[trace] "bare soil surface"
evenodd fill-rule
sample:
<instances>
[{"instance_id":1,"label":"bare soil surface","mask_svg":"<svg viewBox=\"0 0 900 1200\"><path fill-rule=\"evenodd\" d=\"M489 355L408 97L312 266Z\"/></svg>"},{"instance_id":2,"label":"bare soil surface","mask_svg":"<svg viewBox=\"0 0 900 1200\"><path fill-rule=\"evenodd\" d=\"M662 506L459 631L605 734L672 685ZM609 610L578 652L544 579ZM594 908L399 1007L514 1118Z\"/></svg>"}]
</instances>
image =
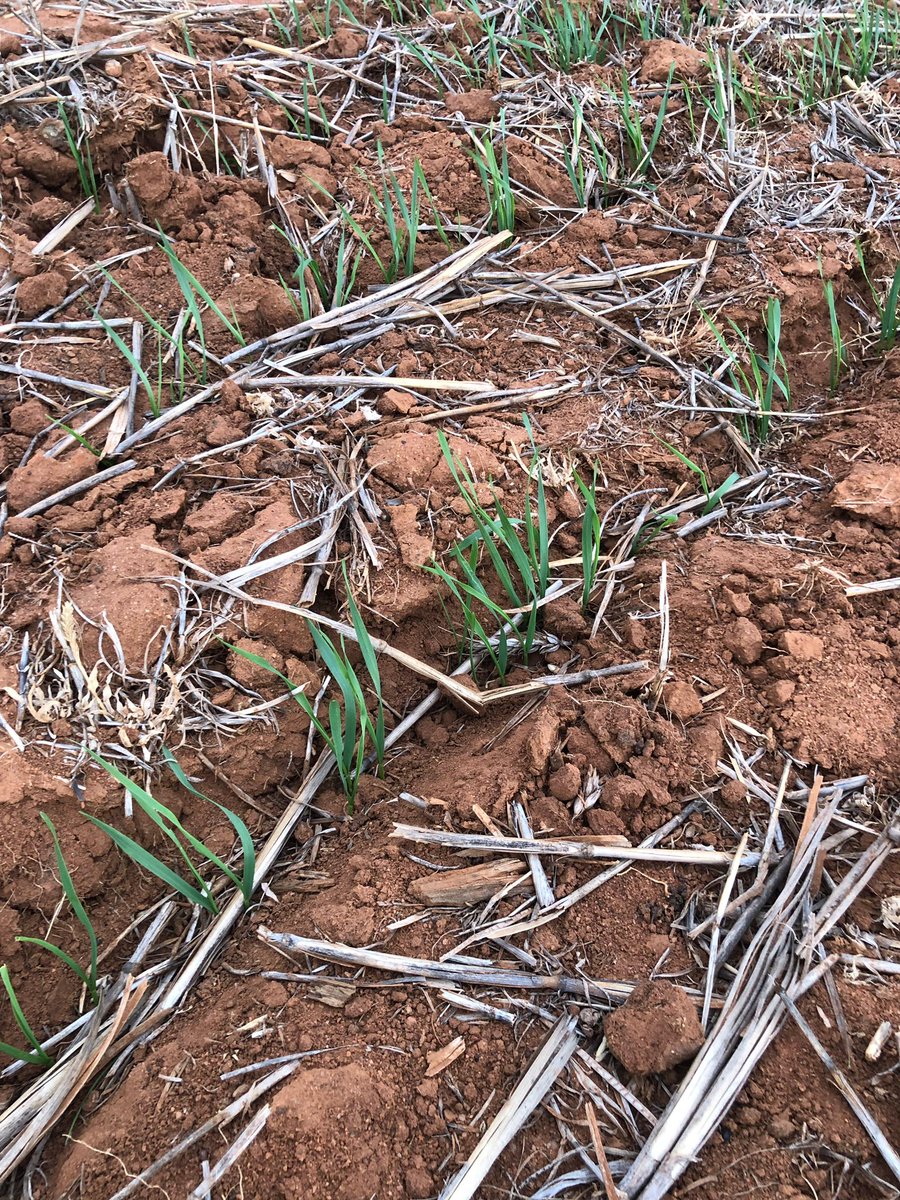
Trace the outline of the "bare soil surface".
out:
<instances>
[{"instance_id":1,"label":"bare soil surface","mask_svg":"<svg viewBox=\"0 0 900 1200\"><path fill-rule=\"evenodd\" d=\"M348 1200L444 1196L548 1040L570 1027L577 1045L490 1163L480 1197L603 1195L606 1159L625 1197L867 1198L898 1195L887 1148L900 1146L897 798L900 776L900 359L879 323L897 265L898 63L886 47L865 81L802 105L787 50L809 39L808 13L695 6L623 9L597 62L560 63L545 47L526 55L529 9L219 6L179 13L96 3L17 7L0 19L0 464L3 482L0 619L0 958L36 1040L47 1041L95 1006L73 971L27 938L47 938L84 963L88 938L63 894L47 814L100 943L101 1011L52 1046L53 1069L3 1058L0 1169L9 1195L53 1200L147 1195ZM283 678L326 707L336 691L300 609L346 620L352 595L372 636L447 675L462 665L459 606L425 569L476 530L438 437L441 430L490 512L498 500L518 521L543 481L553 581L528 657L514 654L504 685L542 684L473 712L442 694L362 780L352 813L336 776L309 785L324 747ZM784 1006L744 1075L667 1182L645 1183L634 1170L754 963L779 893L746 903L807 853L787 927L796 933L796 1020ZM175 870L185 865L89 751L141 783L218 856L239 864L233 828L211 800L241 816L260 849L287 818L285 842L252 899L192 976L191 964L218 925L124 855L89 815L127 832ZM396 837L397 823L441 834L517 837L517 808L538 840L568 838L609 858L457 847ZM391 281L379 267L393 252L377 202L389 177L407 199L426 180L419 235ZM384 652L379 657L388 734L429 695L433 681ZM499 234L475 160L491 137L513 183L515 229ZM610 148L612 179L572 165L572 124L580 110ZM597 580L582 604L584 497L576 479L592 482L601 526ZM764 312L780 302L774 411L762 413L752 374L774 345ZM645 147L660 127L648 167L630 153L619 95L625 70ZM499 880L442 905L432 889L479 865ZM749 37L720 125L714 120L719 72ZM321 944L421 960L380 969ZM27 1052L22 1026L5 1005L0 1038ZM17 1115L48 1079L30 1141ZM233 1114L217 1115L284 1064L284 1074ZM659 856L616 858L664 829ZM172 752L205 800L164 769L163 750ZM60 1072L78 1053L94 1056L74 1087ZM467 982L464 969L489 967L520 978ZM193 311L166 248L196 280ZM483 661L470 680L487 693L502 683ZM745 1043L764 1025L761 1001L741 1027ZM892 1026L877 1060L865 1052L882 1023ZM318 942L290 954L272 931ZM97 204L84 206L85 172L98 182ZM835 1069L855 1091L856 1111L835 1084ZM828 290L845 349L833 342ZM215 1166L238 1138L234 1165ZM438 960L459 979L427 974Z\"/></svg>"}]
</instances>

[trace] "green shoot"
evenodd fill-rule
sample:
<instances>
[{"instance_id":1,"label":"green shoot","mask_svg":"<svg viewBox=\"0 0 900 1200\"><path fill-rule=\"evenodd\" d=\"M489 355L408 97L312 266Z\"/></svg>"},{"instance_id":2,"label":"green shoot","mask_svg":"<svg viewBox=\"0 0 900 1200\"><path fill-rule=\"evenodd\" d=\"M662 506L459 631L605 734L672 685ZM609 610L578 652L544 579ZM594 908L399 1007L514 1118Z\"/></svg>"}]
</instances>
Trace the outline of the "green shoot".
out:
<instances>
[{"instance_id":1,"label":"green shoot","mask_svg":"<svg viewBox=\"0 0 900 1200\"><path fill-rule=\"evenodd\" d=\"M246 346L247 342L233 313L231 319L228 318L196 277L178 257L171 241L160 228L159 232L161 249L169 262L195 324L201 344L205 348L202 314L198 299L206 305L220 323L240 346Z\"/></svg>"},{"instance_id":2,"label":"green shoot","mask_svg":"<svg viewBox=\"0 0 900 1200\"><path fill-rule=\"evenodd\" d=\"M599 570L602 545L603 523L597 509L597 483L598 469L595 465L591 484L587 484L577 471L573 473L573 479L584 501L585 511L582 520L582 545L581 550L583 583L581 600L582 610L586 612Z\"/></svg>"},{"instance_id":3,"label":"green shoot","mask_svg":"<svg viewBox=\"0 0 900 1200\"><path fill-rule=\"evenodd\" d=\"M3 964L0 968L0 979L7 994L16 1024L33 1049L29 1051L25 1051L0 1041L0 1052L25 1063L46 1067L52 1065L53 1060L42 1048L40 1043L26 1019L10 978L7 964Z\"/></svg>"},{"instance_id":4,"label":"green shoot","mask_svg":"<svg viewBox=\"0 0 900 1200\"><path fill-rule=\"evenodd\" d=\"M37 945L53 954L68 966L88 990L95 1005L99 1001L98 978L98 940L93 925L79 896L66 863L54 824L48 815L42 811L41 818L51 833L62 888L76 917L87 932L90 946L90 962L87 971L82 967L67 953L58 946L44 939L29 937L16 937L17 942Z\"/></svg>"},{"instance_id":5,"label":"green shoot","mask_svg":"<svg viewBox=\"0 0 900 1200\"><path fill-rule=\"evenodd\" d=\"M829 317L832 346L829 373L829 387L832 394L837 392L842 374L847 364L847 350L842 335L839 320L837 314L833 282L823 278L823 286L825 299ZM820 275L822 270L820 261Z\"/></svg>"},{"instance_id":6,"label":"green shoot","mask_svg":"<svg viewBox=\"0 0 900 1200\"><path fill-rule=\"evenodd\" d=\"M154 417L159 416L161 410L159 390L154 386L149 376L131 347L108 322L98 315L97 319L110 339L119 351L137 377L147 396L150 408Z\"/></svg>"},{"instance_id":7,"label":"green shoot","mask_svg":"<svg viewBox=\"0 0 900 1200\"><path fill-rule=\"evenodd\" d=\"M146 870L189 901L213 914L219 910L209 884L204 879L191 857L190 850L204 863L211 864L227 877L243 895L245 906L250 903L255 869L255 852L250 832L240 817L219 803L210 801L226 818L235 830L241 844L244 871L240 877L203 842L188 831L171 810L94 751L88 750L89 755L120 784L176 850L187 868L189 877L184 877L164 863L129 836L98 818L88 815L89 820L108 835L117 847L141 868ZM207 801L190 783L172 755L166 752L164 758L179 782L195 795Z\"/></svg>"},{"instance_id":8,"label":"green shoot","mask_svg":"<svg viewBox=\"0 0 900 1200\"><path fill-rule=\"evenodd\" d=\"M599 12L595 17L595 7L568 0L545 0L541 7L540 19L528 29L531 36L541 41L546 52L560 70L567 72L580 63L601 63L607 60L609 45L620 43L624 20L615 14L608 0L598 6Z\"/></svg>"},{"instance_id":9,"label":"green shoot","mask_svg":"<svg viewBox=\"0 0 900 1200\"><path fill-rule=\"evenodd\" d=\"M510 635L514 638L526 659L531 650L536 636L539 604L549 586L549 530L544 485L535 458L529 470L529 482L523 519L518 522L509 517L495 490L491 489L496 517L491 517L478 499L476 482L466 467L453 453L443 432L438 435L444 458L475 525L475 532L456 544L450 552L458 573L454 574L435 561L425 569L444 583L460 605L466 641L470 648L470 657L476 644L485 652L501 679L505 678L509 662ZM492 598L479 572L482 551L499 583L507 604L526 619L520 624L510 624L510 611ZM483 608L498 626L495 635L489 633L478 613ZM536 493L532 499L532 483Z\"/></svg>"},{"instance_id":10,"label":"green shoot","mask_svg":"<svg viewBox=\"0 0 900 1200\"><path fill-rule=\"evenodd\" d=\"M333 132L328 116L323 104L315 78L312 64L308 64L307 76L302 85L304 126L305 135L309 140L316 133L327 140L331 139ZM316 113L315 122L310 107L310 99L311 95L315 101ZM313 127L315 123L318 127L315 131Z\"/></svg>"},{"instance_id":11,"label":"green shoot","mask_svg":"<svg viewBox=\"0 0 900 1200\"><path fill-rule=\"evenodd\" d=\"M446 244L447 239L421 165L417 160L412 171L410 199L406 197L395 174L385 168L383 150L379 142L378 156L382 174L382 193L370 186L370 192L375 208L379 215L389 244L389 253L384 257L376 250L371 234L360 225L347 209L340 208L344 219L377 264L386 282L390 283L414 273L416 252L421 224L423 197L429 204L440 236Z\"/></svg>"},{"instance_id":12,"label":"green shoot","mask_svg":"<svg viewBox=\"0 0 900 1200\"><path fill-rule=\"evenodd\" d=\"M501 113L499 130L500 156L498 160L496 148L493 121L487 134L482 139L470 131L474 147L472 158L480 177L488 203L492 227L498 232L515 230L516 202L511 183L507 150L505 110Z\"/></svg>"},{"instance_id":13,"label":"green shoot","mask_svg":"<svg viewBox=\"0 0 900 1200\"><path fill-rule=\"evenodd\" d=\"M900 302L900 263L895 270L892 282L887 294L885 302L880 312L880 332L879 347L884 350L892 349L896 342L897 336L898 302Z\"/></svg>"},{"instance_id":14,"label":"green shoot","mask_svg":"<svg viewBox=\"0 0 900 1200\"><path fill-rule=\"evenodd\" d=\"M900 303L900 263L896 266L891 284L883 302L876 285L870 276L866 262L864 249L861 241L857 238L856 247L858 262L871 294L880 326L878 348L882 350L892 349L896 341L897 329L898 303Z\"/></svg>"},{"instance_id":15,"label":"green shoot","mask_svg":"<svg viewBox=\"0 0 900 1200\"><path fill-rule=\"evenodd\" d=\"M63 132L71 155L75 163L81 189L86 198L93 200L95 211L99 211L99 187L95 172L87 133L80 112L76 111L77 121L74 127L63 103L58 101L58 115L63 127Z\"/></svg>"},{"instance_id":16,"label":"green shoot","mask_svg":"<svg viewBox=\"0 0 900 1200\"><path fill-rule=\"evenodd\" d=\"M660 442L698 477L706 502L700 514L705 516L714 511L727 494L741 478L737 472L731 472L723 482L716 488L711 490L710 481L705 470L697 463L679 450L675 446L661 438L657 437Z\"/></svg>"},{"instance_id":17,"label":"green shoot","mask_svg":"<svg viewBox=\"0 0 900 1200\"><path fill-rule=\"evenodd\" d=\"M76 429L72 426L61 420L57 420L51 423L51 428L55 426L62 429L80 445L97 458L102 457L102 451L95 446L92 442Z\"/></svg>"},{"instance_id":18,"label":"green shoot","mask_svg":"<svg viewBox=\"0 0 900 1200\"><path fill-rule=\"evenodd\" d=\"M700 311L729 361L728 374L733 387L756 407L756 437L763 442L768 439L776 397L780 397L786 410L790 412L791 396L787 367L780 347L781 333L781 303L776 297L770 297L763 312L767 346L765 356L758 352L745 332L729 319L729 324L739 340L740 350L736 352L730 347L724 334L705 311Z\"/></svg>"},{"instance_id":19,"label":"green shoot","mask_svg":"<svg viewBox=\"0 0 900 1200\"><path fill-rule=\"evenodd\" d=\"M637 179L646 178L653 163L653 156L660 138L666 114L675 67L674 63L670 69L655 123L649 141L645 138L640 113L635 104L629 85L627 71L622 71L622 91L621 98L612 93L618 104L630 151L632 175Z\"/></svg>"},{"instance_id":20,"label":"green shoot","mask_svg":"<svg viewBox=\"0 0 900 1200\"><path fill-rule=\"evenodd\" d=\"M369 745L374 748L379 774L383 772L385 729L380 675L373 645L352 596L349 601L351 617L365 665L377 699L374 721L369 713L361 679L348 658L344 639L337 645L330 636L311 622L307 624L318 654L341 694L341 701L334 697L329 701L327 722L320 717L308 697L268 660L238 646L227 644L231 650L274 675L287 685L293 698L303 710L333 755L347 801L348 813L354 812L360 777L363 773Z\"/></svg>"},{"instance_id":21,"label":"green shoot","mask_svg":"<svg viewBox=\"0 0 900 1200\"><path fill-rule=\"evenodd\" d=\"M607 196L612 173L610 157L602 140L586 123L582 103L577 97L573 97L573 117L571 149L564 147L563 152L565 166L579 207L586 208L590 205L594 190L598 182L602 184L602 195ZM590 158L581 149L582 136L586 137Z\"/></svg>"}]
</instances>

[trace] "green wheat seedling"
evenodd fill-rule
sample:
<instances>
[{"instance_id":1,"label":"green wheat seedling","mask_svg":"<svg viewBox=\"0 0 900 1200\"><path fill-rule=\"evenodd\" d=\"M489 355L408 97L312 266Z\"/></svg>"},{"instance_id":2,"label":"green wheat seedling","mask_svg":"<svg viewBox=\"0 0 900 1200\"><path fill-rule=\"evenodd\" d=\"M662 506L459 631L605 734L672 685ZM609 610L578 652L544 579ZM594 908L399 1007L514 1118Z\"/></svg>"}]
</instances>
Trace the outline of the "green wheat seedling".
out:
<instances>
[{"instance_id":1,"label":"green wheat seedling","mask_svg":"<svg viewBox=\"0 0 900 1200\"><path fill-rule=\"evenodd\" d=\"M446 11L447 7L446 0L425 0L421 3L405 3L401 0L383 0L384 6L387 10L391 18L391 23L395 26L411 25L420 23L436 12Z\"/></svg>"},{"instance_id":2,"label":"green wheat seedling","mask_svg":"<svg viewBox=\"0 0 900 1200\"><path fill-rule=\"evenodd\" d=\"M898 303L900 305L900 262L896 266L892 280L883 300L878 288L870 276L862 243L858 238L856 244L857 259L873 300L879 327L878 348L883 351L891 350L896 342L897 334Z\"/></svg>"},{"instance_id":3,"label":"green wheat seedling","mask_svg":"<svg viewBox=\"0 0 900 1200\"><path fill-rule=\"evenodd\" d=\"M704 469L700 465L664 439L657 437L658 441L691 471L697 478L705 497L705 503L700 515L705 516L714 511L741 478L738 472L731 472L723 482L715 488L711 488L709 477Z\"/></svg>"},{"instance_id":4,"label":"green wheat seedling","mask_svg":"<svg viewBox=\"0 0 900 1200\"><path fill-rule=\"evenodd\" d=\"M156 346L157 378L156 383L152 383L147 372L142 370L135 361L130 347L108 330L110 338L126 359L147 393L153 415L158 417L162 401L163 382L165 364L174 358L175 368L175 379L171 382L170 389L176 401L182 398L186 387L188 372L202 387L207 381L207 369L206 358L202 356L199 368L187 350L185 343L185 331L190 311L184 309L172 333L142 305L108 270L101 268L101 272L111 285L115 287L133 309L140 313L145 324L154 335ZM97 312L95 317L103 323L102 319Z\"/></svg>"},{"instance_id":5,"label":"green wheat seedling","mask_svg":"<svg viewBox=\"0 0 900 1200\"><path fill-rule=\"evenodd\" d=\"M603 196L608 196L610 181L614 176L615 168L602 140L586 123L582 103L578 98L572 97L573 115L571 148L563 148L564 162L578 206L583 209L589 207L596 186L600 182ZM582 139L587 143L587 154L582 149Z\"/></svg>"},{"instance_id":6,"label":"green wheat seedling","mask_svg":"<svg viewBox=\"0 0 900 1200\"><path fill-rule=\"evenodd\" d=\"M7 965L3 964L0 968L0 979L7 995L16 1025L26 1040L31 1046L32 1050L23 1050L0 1041L0 1051L10 1057L22 1062L46 1068L52 1065L53 1059L43 1049L26 1018L12 983Z\"/></svg>"},{"instance_id":7,"label":"green wheat seedling","mask_svg":"<svg viewBox=\"0 0 900 1200\"><path fill-rule=\"evenodd\" d=\"M386 282L390 283L413 274L415 270L415 258L422 222L423 204L428 203L439 235L446 244L447 238L433 198L420 163L416 161L413 167L409 200L406 196L394 172L385 167L383 150L379 142L378 157L382 175L381 191L370 185L370 195L388 242L389 252L383 256L377 251L371 234L365 230L347 209L339 206L343 218L378 266Z\"/></svg>"},{"instance_id":8,"label":"green wheat seedling","mask_svg":"<svg viewBox=\"0 0 900 1200\"><path fill-rule=\"evenodd\" d=\"M80 112L76 112L76 122L73 123L61 100L57 108L59 119L63 126L63 132L71 155L75 164L81 189L85 197L93 201L95 211L99 211L99 186L95 171L88 136Z\"/></svg>"},{"instance_id":9,"label":"green wheat seedling","mask_svg":"<svg viewBox=\"0 0 900 1200\"><path fill-rule=\"evenodd\" d=\"M823 278L823 289L828 312L832 345L829 373L829 387L832 394L837 392L843 372L847 364L847 349L843 339L839 321L837 314L833 282ZM822 270L820 262L820 275Z\"/></svg>"},{"instance_id":10,"label":"green wheat seedling","mask_svg":"<svg viewBox=\"0 0 900 1200\"><path fill-rule=\"evenodd\" d=\"M290 24L287 24L277 16L274 7L268 5L267 10L268 14L279 34L283 45L287 47L291 46L302 49L305 43L302 25L302 17L296 0L287 0L286 7Z\"/></svg>"},{"instance_id":11,"label":"green wheat seedling","mask_svg":"<svg viewBox=\"0 0 900 1200\"><path fill-rule=\"evenodd\" d=\"M317 132L319 137L330 141L333 135L333 130L322 100L315 78L312 64L308 64L307 75L302 87L304 128L305 135L309 139ZM310 103L311 97L315 102L316 118L314 123L312 109ZM312 127L315 123L320 127L316 132Z\"/></svg>"},{"instance_id":12,"label":"green wheat seedling","mask_svg":"<svg viewBox=\"0 0 900 1200\"><path fill-rule=\"evenodd\" d=\"M587 611L599 570L602 552L603 521L598 511L597 500L597 487L598 469L595 464L592 481L588 484L577 471L573 472L573 479L583 499L585 510L582 519L581 560L583 579L581 601L582 611Z\"/></svg>"},{"instance_id":13,"label":"green wheat seedling","mask_svg":"<svg viewBox=\"0 0 900 1200\"><path fill-rule=\"evenodd\" d=\"M896 65L900 48L900 12L886 0L863 0L844 21L836 22L820 17L809 48L787 53L794 72L794 86L805 108L812 108L819 102L839 95L846 91L845 78L862 85L880 72L889 70Z\"/></svg>"},{"instance_id":14,"label":"green wheat seedling","mask_svg":"<svg viewBox=\"0 0 900 1200\"><path fill-rule=\"evenodd\" d=\"M606 61L610 44L620 46L626 22L615 14L608 0L596 8L569 0L547 0L542 4L539 20L528 27L528 35L536 42L541 43L548 56L560 70L567 72L580 63L601 63Z\"/></svg>"},{"instance_id":15,"label":"green wheat seedling","mask_svg":"<svg viewBox=\"0 0 900 1200\"><path fill-rule=\"evenodd\" d=\"M215 806L233 827L241 845L243 870L240 876L197 837L188 831L172 810L158 801L147 791L94 751L87 750L92 759L123 787L137 805L161 832L175 850L187 869L186 875L180 874L163 862L130 836L99 818L88 814L88 820L108 835L115 845L140 868L146 870L190 902L215 915L219 910L211 886L202 876L194 858L220 872L241 892L246 907L250 902L255 872L255 852L251 834L241 818L224 806L203 796L190 782L169 751L164 752L165 761L179 782L193 794Z\"/></svg>"},{"instance_id":16,"label":"green wheat seedling","mask_svg":"<svg viewBox=\"0 0 900 1200\"><path fill-rule=\"evenodd\" d=\"M201 344L202 353L205 359L205 339L202 316L201 301L212 312L216 319L240 346L246 346L247 342L233 313L231 318L227 317L197 278L178 257L171 240L159 229L160 246L172 270L194 322Z\"/></svg>"},{"instance_id":17,"label":"green wheat seedling","mask_svg":"<svg viewBox=\"0 0 900 1200\"><path fill-rule=\"evenodd\" d=\"M193 59L197 58L193 44L189 32L186 21L181 21L180 28L186 51L189 57Z\"/></svg>"},{"instance_id":18,"label":"green wheat seedling","mask_svg":"<svg viewBox=\"0 0 900 1200\"><path fill-rule=\"evenodd\" d=\"M478 499L476 482L465 465L454 455L442 430L438 435L444 459L473 520L476 530L450 550L456 573L435 562L424 568L446 586L461 608L465 643L471 658L477 645L484 651L502 680L509 669L511 638L515 640L526 659L533 646L537 630L539 604L546 593L550 578L548 517L544 487L536 457L529 470L529 482L522 521L514 521L505 510L495 490L491 488L495 516L491 516ZM500 585L507 607L492 598L479 570L483 562L490 566ZM486 628L478 612L483 609L497 626L494 632ZM519 624L509 625L513 612L526 618Z\"/></svg>"},{"instance_id":19,"label":"green wheat seedling","mask_svg":"<svg viewBox=\"0 0 900 1200\"><path fill-rule=\"evenodd\" d=\"M758 440L764 442L768 439L776 398L780 398L787 412L791 407L791 395L787 367L780 347L781 335L781 303L776 297L770 297L763 312L766 335L766 353L761 355L755 348L746 332L729 318L728 323L738 340L739 350L733 350L722 331L705 311L700 311L729 360L728 373L733 387L756 406L755 431ZM744 417L741 424L746 438L750 436L749 425Z\"/></svg>"},{"instance_id":20,"label":"green wheat seedling","mask_svg":"<svg viewBox=\"0 0 900 1200\"><path fill-rule=\"evenodd\" d=\"M662 7L654 0L629 0L626 4L626 20L635 26L639 33L641 40L647 41L665 36L661 25Z\"/></svg>"},{"instance_id":21,"label":"green wheat seedling","mask_svg":"<svg viewBox=\"0 0 900 1200\"><path fill-rule=\"evenodd\" d=\"M79 431L67 423L61 420L52 421L50 428L58 427L62 429L80 445L98 459L102 457L102 450L95 445Z\"/></svg>"},{"instance_id":22,"label":"green wheat seedling","mask_svg":"<svg viewBox=\"0 0 900 1200\"><path fill-rule=\"evenodd\" d=\"M895 270L890 288L887 293L884 304L880 309L880 329L879 348L883 350L889 350L893 348L897 340L898 320L898 303L900 303L900 263Z\"/></svg>"},{"instance_id":23,"label":"green wheat seedling","mask_svg":"<svg viewBox=\"0 0 900 1200\"><path fill-rule=\"evenodd\" d=\"M146 394L150 409L154 417L158 417L161 411L160 392L158 384L155 386L149 375L130 345L121 337L117 330L101 317L97 316L98 320L105 332L136 376Z\"/></svg>"},{"instance_id":24,"label":"green wheat seedling","mask_svg":"<svg viewBox=\"0 0 900 1200\"><path fill-rule=\"evenodd\" d=\"M516 201L511 182L507 149L505 109L501 114L498 135L495 139L493 121L485 137L479 137L470 130L470 135L474 144L472 159L480 177L488 204L492 228L498 232L514 230L516 217ZM499 141L500 151L498 158L495 141Z\"/></svg>"},{"instance_id":25,"label":"green wheat seedling","mask_svg":"<svg viewBox=\"0 0 900 1200\"><path fill-rule=\"evenodd\" d=\"M865 0L855 8L851 18L840 29L841 45L846 71L857 84L864 83L882 69L889 70L896 67L900 42L900 14L894 5L885 0Z\"/></svg>"},{"instance_id":26,"label":"green wheat seedling","mask_svg":"<svg viewBox=\"0 0 900 1200\"><path fill-rule=\"evenodd\" d=\"M321 19L317 16L310 14L308 19L312 25L318 39L325 40L331 38L334 32L336 21L343 20L354 26L359 27L359 22L355 14L345 0L325 0L321 15Z\"/></svg>"},{"instance_id":27,"label":"green wheat seedling","mask_svg":"<svg viewBox=\"0 0 900 1200\"><path fill-rule=\"evenodd\" d=\"M302 321L309 320L318 310L317 300L326 311L341 306L350 298L364 250L357 250L354 256L351 252L351 237L348 233L346 226L342 224L333 270L329 270L323 259L317 258L302 244L296 243L279 225L272 226L286 241L294 254L297 263L292 276L296 286L292 289L280 276L281 284Z\"/></svg>"},{"instance_id":28,"label":"green wheat seedling","mask_svg":"<svg viewBox=\"0 0 900 1200\"><path fill-rule=\"evenodd\" d=\"M66 862L54 824L48 815L42 812L41 818L49 830L53 841L57 867L63 891L76 917L87 933L90 947L90 957L88 967L83 967L69 954L60 947L46 939L21 936L16 938L17 942L39 946L57 957L71 970L87 989L94 1004L99 1002L98 973L98 940L91 920L79 896Z\"/></svg>"},{"instance_id":29,"label":"green wheat seedling","mask_svg":"<svg viewBox=\"0 0 900 1200\"><path fill-rule=\"evenodd\" d=\"M627 71L623 69L621 96L611 93L618 107L628 146L632 177L637 180L645 179L653 165L653 159L662 131L667 109L675 67L674 63L670 69L655 123L649 139L645 137L640 113L635 103L629 84Z\"/></svg>"},{"instance_id":30,"label":"green wheat seedling","mask_svg":"<svg viewBox=\"0 0 900 1200\"><path fill-rule=\"evenodd\" d=\"M322 719L305 693L265 658L234 645L228 648L274 675L287 685L291 695L307 716L334 757L338 773L347 801L348 813L354 813L359 784L370 749L374 753L379 775L383 773L385 742L385 726L380 673L373 644L356 605L350 596L349 609L357 641L376 699L374 718L369 712L361 678L349 659L343 637L338 644L311 621L307 625L319 657L339 690L341 699L333 698L329 701L327 720Z\"/></svg>"}]
</instances>

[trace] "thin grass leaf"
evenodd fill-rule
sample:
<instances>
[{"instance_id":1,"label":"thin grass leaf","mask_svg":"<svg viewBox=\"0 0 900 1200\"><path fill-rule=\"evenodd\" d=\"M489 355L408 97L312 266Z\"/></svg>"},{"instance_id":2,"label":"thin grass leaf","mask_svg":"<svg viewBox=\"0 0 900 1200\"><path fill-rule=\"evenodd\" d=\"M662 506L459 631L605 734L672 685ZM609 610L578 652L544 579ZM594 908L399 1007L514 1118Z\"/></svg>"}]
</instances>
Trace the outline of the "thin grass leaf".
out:
<instances>
[{"instance_id":1,"label":"thin grass leaf","mask_svg":"<svg viewBox=\"0 0 900 1200\"><path fill-rule=\"evenodd\" d=\"M18 999L9 974L8 966L4 963L0 968L0 979L7 994L16 1024L22 1033L34 1048L34 1052L24 1052L11 1047L4 1043L0 1043L5 1052L22 1061L35 1063L44 1067L52 1065L53 1060L42 1048L40 1042L34 1033L25 1016Z\"/></svg>"},{"instance_id":2,"label":"thin grass leaf","mask_svg":"<svg viewBox=\"0 0 900 1200\"><path fill-rule=\"evenodd\" d=\"M241 845L243 872L240 880L226 867L226 872L238 885L244 898L245 906L249 905L252 894L255 875L256 852L252 836L244 821L234 812L218 802L207 797L192 784L175 757L168 748L164 748L162 754L165 761L180 784L192 794L216 807L228 820L234 829Z\"/></svg>"},{"instance_id":3,"label":"thin grass leaf","mask_svg":"<svg viewBox=\"0 0 900 1200\"><path fill-rule=\"evenodd\" d=\"M89 975L69 954L53 943L41 938L26 936L17 936L15 940L19 943L35 945L49 952L59 959L71 970L87 989L96 1004L98 998L98 992Z\"/></svg>"},{"instance_id":4,"label":"thin grass leaf","mask_svg":"<svg viewBox=\"0 0 900 1200\"><path fill-rule=\"evenodd\" d=\"M99 952L97 935L89 916L79 896L65 860L55 827L51 819L45 812L40 812L41 818L51 834L62 888L74 913L88 935L90 947L90 972L83 977L95 1002L98 1000L97 976ZM80 976L83 972L73 967ZM61 950L58 956L63 957Z\"/></svg>"},{"instance_id":5,"label":"thin grass leaf","mask_svg":"<svg viewBox=\"0 0 900 1200\"><path fill-rule=\"evenodd\" d=\"M206 892L202 892L187 882L182 876L162 862L132 838L100 819L90 814L86 814L89 821L108 835L115 845L119 848L141 868L145 869L174 891L187 899L190 903L201 907L212 914L216 914L218 910L213 898Z\"/></svg>"}]
</instances>

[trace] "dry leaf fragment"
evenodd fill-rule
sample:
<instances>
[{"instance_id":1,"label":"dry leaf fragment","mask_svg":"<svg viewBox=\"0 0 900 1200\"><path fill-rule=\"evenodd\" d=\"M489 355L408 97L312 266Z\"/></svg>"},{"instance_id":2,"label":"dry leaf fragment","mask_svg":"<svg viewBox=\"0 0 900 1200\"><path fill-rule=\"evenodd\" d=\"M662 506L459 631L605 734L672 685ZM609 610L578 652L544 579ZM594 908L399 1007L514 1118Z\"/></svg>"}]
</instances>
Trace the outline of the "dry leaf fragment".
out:
<instances>
[{"instance_id":1,"label":"dry leaf fragment","mask_svg":"<svg viewBox=\"0 0 900 1200\"><path fill-rule=\"evenodd\" d=\"M428 1066L424 1076L428 1078L438 1075L464 1053L466 1048L464 1039L460 1035L445 1046L437 1050L426 1054Z\"/></svg>"}]
</instances>

